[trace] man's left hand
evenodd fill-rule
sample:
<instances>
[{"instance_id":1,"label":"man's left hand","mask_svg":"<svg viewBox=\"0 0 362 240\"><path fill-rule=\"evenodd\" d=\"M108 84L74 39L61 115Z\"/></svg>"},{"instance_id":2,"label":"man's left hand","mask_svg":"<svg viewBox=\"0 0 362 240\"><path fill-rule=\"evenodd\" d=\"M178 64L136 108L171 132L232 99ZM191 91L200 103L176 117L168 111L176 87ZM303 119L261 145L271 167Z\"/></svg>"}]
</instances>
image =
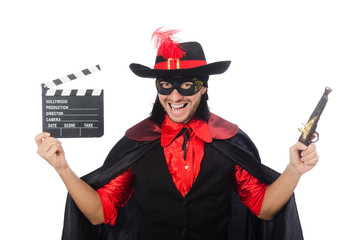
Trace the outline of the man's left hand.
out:
<instances>
[{"instance_id":1,"label":"man's left hand","mask_svg":"<svg viewBox=\"0 0 362 240\"><path fill-rule=\"evenodd\" d=\"M310 144L307 148L307 146L299 142L298 142L290 148L290 164L297 172L297 173L301 175L307 172L313 168L318 163L319 157L316 150L316 145L314 144ZM301 154L298 153L301 151Z\"/></svg>"}]
</instances>

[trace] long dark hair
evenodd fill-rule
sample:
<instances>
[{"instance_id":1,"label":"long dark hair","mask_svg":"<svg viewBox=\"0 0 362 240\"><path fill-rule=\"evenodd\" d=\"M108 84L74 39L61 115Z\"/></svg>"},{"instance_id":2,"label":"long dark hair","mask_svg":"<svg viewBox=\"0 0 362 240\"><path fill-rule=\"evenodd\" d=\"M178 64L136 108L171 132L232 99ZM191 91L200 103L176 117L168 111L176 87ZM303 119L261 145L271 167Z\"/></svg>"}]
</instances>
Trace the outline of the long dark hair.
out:
<instances>
[{"instance_id":1,"label":"long dark hair","mask_svg":"<svg viewBox=\"0 0 362 240\"><path fill-rule=\"evenodd\" d=\"M163 107L160 102L158 96L157 96L150 115L150 120L159 125L160 127L164 119L166 114ZM208 99L207 90L202 96L198 107L196 111L195 116L196 117L207 122L209 122L208 121L210 117L210 113L207 101Z\"/></svg>"}]
</instances>

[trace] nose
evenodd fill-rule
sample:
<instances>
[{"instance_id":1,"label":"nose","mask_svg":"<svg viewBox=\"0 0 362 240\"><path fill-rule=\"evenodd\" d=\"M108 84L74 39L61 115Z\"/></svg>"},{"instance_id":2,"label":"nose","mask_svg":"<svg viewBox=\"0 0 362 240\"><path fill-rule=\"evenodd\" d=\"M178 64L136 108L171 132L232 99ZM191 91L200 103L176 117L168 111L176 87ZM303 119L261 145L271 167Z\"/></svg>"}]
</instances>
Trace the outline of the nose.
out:
<instances>
[{"instance_id":1,"label":"nose","mask_svg":"<svg viewBox=\"0 0 362 240\"><path fill-rule=\"evenodd\" d=\"M178 91L177 89L174 89L171 93L168 98L172 101L176 102L181 100L183 97Z\"/></svg>"}]
</instances>

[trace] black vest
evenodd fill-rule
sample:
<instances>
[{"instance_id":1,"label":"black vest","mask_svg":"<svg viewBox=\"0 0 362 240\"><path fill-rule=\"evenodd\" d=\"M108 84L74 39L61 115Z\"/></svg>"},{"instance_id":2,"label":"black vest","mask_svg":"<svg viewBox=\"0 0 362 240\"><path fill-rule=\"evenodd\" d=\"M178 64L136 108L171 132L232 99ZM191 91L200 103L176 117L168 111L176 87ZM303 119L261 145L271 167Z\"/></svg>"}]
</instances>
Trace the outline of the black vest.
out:
<instances>
[{"instance_id":1,"label":"black vest","mask_svg":"<svg viewBox=\"0 0 362 240\"><path fill-rule=\"evenodd\" d=\"M227 239L228 225L231 212L231 198L232 178L234 167L234 163L229 160L209 144L205 143L204 157L201 166L199 174L191 189L185 198L181 195L175 185L169 172L162 147L160 146L149 152L141 159L132 165L132 170L136 176L134 195L138 211L139 225L139 239L144 240L156 239L158 240L197 239L218 240Z\"/></svg>"}]
</instances>

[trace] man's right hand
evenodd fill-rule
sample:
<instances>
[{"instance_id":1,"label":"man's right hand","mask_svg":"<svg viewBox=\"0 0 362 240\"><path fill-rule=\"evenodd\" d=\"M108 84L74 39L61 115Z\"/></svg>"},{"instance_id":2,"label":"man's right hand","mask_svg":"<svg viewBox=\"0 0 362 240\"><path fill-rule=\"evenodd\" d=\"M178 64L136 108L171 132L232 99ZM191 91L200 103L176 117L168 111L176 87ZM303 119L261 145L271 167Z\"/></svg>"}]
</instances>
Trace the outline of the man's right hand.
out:
<instances>
[{"instance_id":1,"label":"man's right hand","mask_svg":"<svg viewBox=\"0 0 362 240\"><path fill-rule=\"evenodd\" d=\"M38 146L38 154L54 167L57 172L62 179L69 192L69 193L79 208L88 219L95 225L99 224L104 223L104 218L102 204L101 200L96 190L95 191L92 187L82 180L71 170L66 161L64 151L61 143L58 139L51 137L49 133L44 132L39 134L34 138Z\"/></svg>"},{"instance_id":2,"label":"man's right hand","mask_svg":"<svg viewBox=\"0 0 362 240\"><path fill-rule=\"evenodd\" d=\"M37 153L43 158L58 171L67 168L67 164L64 151L62 147L62 144L58 139L51 137L49 133L43 132L35 136L35 140L38 147Z\"/></svg>"}]
</instances>

